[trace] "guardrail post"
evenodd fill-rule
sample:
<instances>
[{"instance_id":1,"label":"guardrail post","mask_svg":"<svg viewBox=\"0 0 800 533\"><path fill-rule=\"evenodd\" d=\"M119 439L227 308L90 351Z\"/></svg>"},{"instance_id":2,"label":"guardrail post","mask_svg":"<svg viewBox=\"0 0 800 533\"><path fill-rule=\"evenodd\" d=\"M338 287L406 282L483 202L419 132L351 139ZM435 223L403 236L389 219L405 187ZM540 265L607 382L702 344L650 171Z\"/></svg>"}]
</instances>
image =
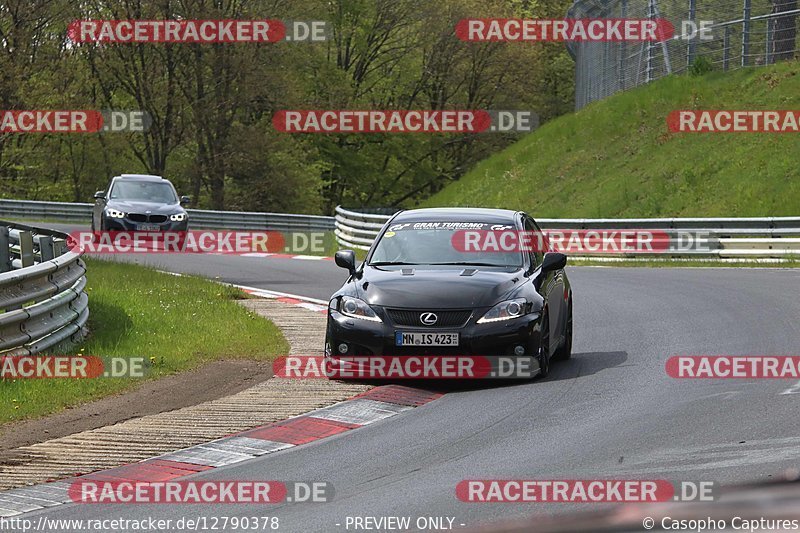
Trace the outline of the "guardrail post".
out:
<instances>
[{"instance_id":1,"label":"guardrail post","mask_svg":"<svg viewBox=\"0 0 800 533\"><path fill-rule=\"evenodd\" d=\"M8 227L0 226L0 272L6 272L12 269L11 258L9 252L9 232Z\"/></svg>"},{"instance_id":2,"label":"guardrail post","mask_svg":"<svg viewBox=\"0 0 800 533\"><path fill-rule=\"evenodd\" d=\"M54 257L58 257L64 254L67 250L67 245L65 240L61 239L55 239L53 242Z\"/></svg>"},{"instance_id":3,"label":"guardrail post","mask_svg":"<svg viewBox=\"0 0 800 533\"><path fill-rule=\"evenodd\" d=\"M765 48L765 65L769 65L772 63L772 59L770 51L773 45L774 35L774 25L775 19L768 19L767 22L766 45Z\"/></svg>"},{"instance_id":4,"label":"guardrail post","mask_svg":"<svg viewBox=\"0 0 800 533\"><path fill-rule=\"evenodd\" d=\"M751 0L744 0L743 11L742 40L742 54L741 63L742 67L747 66L749 61L750 45L751 11Z\"/></svg>"},{"instance_id":5,"label":"guardrail post","mask_svg":"<svg viewBox=\"0 0 800 533\"><path fill-rule=\"evenodd\" d=\"M654 47L651 41L646 42L647 52L647 57L645 82L649 83L653 81L654 61ZM652 21L655 17L655 0L649 0L648 5L648 19Z\"/></svg>"},{"instance_id":6,"label":"guardrail post","mask_svg":"<svg viewBox=\"0 0 800 533\"><path fill-rule=\"evenodd\" d=\"M54 248L53 237L45 235L40 235L38 238L41 262L49 261L55 258Z\"/></svg>"},{"instance_id":7,"label":"guardrail post","mask_svg":"<svg viewBox=\"0 0 800 533\"><path fill-rule=\"evenodd\" d=\"M690 38L687 50L687 68L691 67L696 55L697 40L697 34L695 34L691 40ZM692 22L696 22L696 0L689 0L689 18Z\"/></svg>"},{"instance_id":8,"label":"guardrail post","mask_svg":"<svg viewBox=\"0 0 800 533\"><path fill-rule=\"evenodd\" d=\"M33 235L31 231L19 231L20 260L22 268L28 267L34 265L35 261L33 242Z\"/></svg>"},{"instance_id":9,"label":"guardrail post","mask_svg":"<svg viewBox=\"0 0 800 533\"><path fill-rule=\"evenodd\" d=\"M727 72L729 70L730 60L730 42L731 26L725 26L724 38L723 51L723 70Z\"/></svg>"},{"instance_id":10,"label":"guardrail post","mask_svg":"<svg viewBox=\"0 0 800 533\"><path fill-rule=\"evenodd\" d=\"M626 76L627 48L626 43L623 39L619 44L618 48L619 56L618 66L619 70L618 77L618 82L620 90L625 90L626 86ZM621 0L620 9L620 19L627 19L628 5L628 0Z\"/></svg>"}]
</instances>

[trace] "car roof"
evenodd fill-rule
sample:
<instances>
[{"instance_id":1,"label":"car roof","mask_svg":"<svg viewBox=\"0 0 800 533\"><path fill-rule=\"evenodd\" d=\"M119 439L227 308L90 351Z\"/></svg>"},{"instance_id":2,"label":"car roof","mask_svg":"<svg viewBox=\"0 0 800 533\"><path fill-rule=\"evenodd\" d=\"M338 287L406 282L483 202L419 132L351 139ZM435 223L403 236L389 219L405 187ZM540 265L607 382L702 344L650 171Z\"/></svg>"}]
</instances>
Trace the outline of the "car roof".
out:
<instances>
[{"instance_id":1,"label":"car roof","mask_svg":"<svg viewBox=\"0 0 800 533\"><path fill-rule=\"evenodd\" d=\"M398 213L392 221L395 222L428 222L432 221L453 222L476 222L513 224L517 219L517 211L502 209L478 208L427 208L404 211Z\"/></svg>"},{"instance_id":2,"label":"car roof","mask_svg":"<svg viewBox=\"0 0 800 533\"><path fill-rule=\"evenodd\" d=\"M155 175L137 174L121 174L113 179L125 180L150 181L166 181L163 177Z\"/></svg>"}]
</instances>

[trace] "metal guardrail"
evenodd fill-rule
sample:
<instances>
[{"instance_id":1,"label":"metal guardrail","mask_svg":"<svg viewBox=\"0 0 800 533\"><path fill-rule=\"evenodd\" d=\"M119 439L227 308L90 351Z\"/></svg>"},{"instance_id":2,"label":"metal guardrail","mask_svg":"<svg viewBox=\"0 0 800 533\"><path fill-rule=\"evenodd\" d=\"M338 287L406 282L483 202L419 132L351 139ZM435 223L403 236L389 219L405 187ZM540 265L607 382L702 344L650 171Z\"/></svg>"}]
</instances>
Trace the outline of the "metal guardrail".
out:
<instances>
[{"instance_id":1,"label":"metal guardrail","mask_svg":"<svg viewBox=\"0 0 800 533\"><path fill-rule=\"evenodd\" d=\"M334 229L334 217L310 215L286 214L277 213L220 211L188 209L190 228L257 230L268 229L278 231L330 231ZM0 199L0 217L50 221L87 223L91 222L93 203L69 203Z\"/></svg>"},{"instance_id":2,"label":"metal guardrail","mask_svg":"<svg viewBox=\"0 0 800 533\"><path fill-rule=\"evenodd\" d=\"M240 212L197 210L189 209L188 212L190 228L228 229L245 230L261 230L268 229L278 231L330 231L334 229L334 221L332 217L312 215L286 214L257 212Z\"/></svg>"},{"instance_id":3,"label":"metal guardrail","mask_svg":"<svg viewBox=\"0 0 800 533\"><path fill-rule=\"evenodd\" d=\"M693 232L706 235L713 245L712 251L687 251L671 257L693 256L715 259L734 258L775 258L800 257L800 217L753 217L749 218L650 218L628 219L537 219L543 229L587 229L598 230L649 229L662 231L674 236L681 232ZM334 231L338 244L350 248L367 250L386 221L390 218L389 209L371 210L367 212L348 210L338 205L334 217L275 213L188 210L191 228L296 231ZM0 216L87 223L91 218L93 204L10 200L0 199ZM588 252L582 255L598 257L609 254ZM630 254L615 254L619 257L636 257Z\"/></svg>"},{"instance_id":4,"label":"metal guardrail","mask_svg":"<svg viewBox=\"0 0 800 533\"><path fill-rule=\"evenodd\" d=\"M86 283L86 268L78 253L69 251L66 244L67 234L4 221L0 221L0 356L28 355L39 353L69 339L76 343L86 335L85 327L89 312L87 295L84 291Z\"/></svg>"},{"instance_id":5,"label":"metal guardrail","mask_svg":"<svg viewBox=\"0 0 800 533\"><path fill-rule=\"evenodd\" d=\"M657 230L673 237L683 234L694 233L708 238L709 250L688 250L684 252L667 254L641 253L638 257L686 257L718 259L739 258L779 258L784 259L794 256L800 257L800 217L762 217L758 218L649 218L631 219L536 219L543 230ZM368 250L373 241L390 216L357 212L337 206L335 220L336 224L335 235L339 244L349 248ZM580 256L595 257L609 257L607 252L584 252ZM637 257L636 253L619 253L614 255L621 258Z\"/></svg>"}]
</instances>

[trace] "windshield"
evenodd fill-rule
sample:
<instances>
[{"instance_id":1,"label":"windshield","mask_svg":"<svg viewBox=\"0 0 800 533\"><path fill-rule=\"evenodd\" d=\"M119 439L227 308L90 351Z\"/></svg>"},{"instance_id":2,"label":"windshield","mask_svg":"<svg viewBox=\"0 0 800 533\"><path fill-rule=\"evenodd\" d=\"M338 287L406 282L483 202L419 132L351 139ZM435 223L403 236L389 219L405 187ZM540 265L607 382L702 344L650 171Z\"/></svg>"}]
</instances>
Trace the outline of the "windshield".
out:
<instances>
[{"instance_id":1,"label":"windshield","mask_svg":"<svg viewBox=\"0 0 800 533\"><path fill-rule=\"evenodd\" d=\"M399 224L391 226L384 234L376 246L370 261L370 266L395 265L452 265L475 266L520 267L524 264L521 252L467 251L458 250L453 243L453 237L459 230L488 228L490 224L476 222L456 223L433 222L429 223Z\"/></svg>"},{"instance_id":2,"label":"windshield","mask_svg":"<svg viewBox=\"0 0 800 533\"><path fill-rule=\"evenodd\" d=\"M113 185L109 199L114 199L138 201L158 203L177 203L177 198L174 191L169 183L161 182L137 181L118 181Z\"/></svg>"}]
</instances>

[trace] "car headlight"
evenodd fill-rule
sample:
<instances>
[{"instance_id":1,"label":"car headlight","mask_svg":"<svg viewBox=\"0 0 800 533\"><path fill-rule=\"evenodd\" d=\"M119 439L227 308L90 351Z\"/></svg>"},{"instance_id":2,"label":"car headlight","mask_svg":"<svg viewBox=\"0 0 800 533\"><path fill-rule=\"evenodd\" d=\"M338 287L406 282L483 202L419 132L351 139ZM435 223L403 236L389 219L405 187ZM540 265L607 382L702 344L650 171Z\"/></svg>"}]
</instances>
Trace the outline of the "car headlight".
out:
<instances>
[{"instance_id":1,"label":"car headlight","mask_svg":"<svg viewBox=\"0 0 800 533\"><path fill-rule=\"evenodd\" d=\"M176 214L170 215L170 221L177 222L185 220L188 216L184 213L180 213Z\"/></svg>"},{"instance_id":2,"label":"car headlight","mask_svg":"<svg viewBox=\"0 0 800 533\"><path fill-rule=\"evenodd\" d=\"M381 322L381 320L370 306L364 301L355 297L343 296L340 301L338 310L344 315L355 318L377 322Z\"/></svg>"},{"instance_id":3,"label":"car headlight","mask_svg":"<svg viewBox=\"0 0 800 533\"><path fill-rule=\"evenodd\" d=\"M113 218L120 218L120 219L125 217L125 213L114 209L113 209L108 208L105 212L108 217Z\"/></svg>"},{"instance_id":4,"label":"car headlight","mask_svg":"<svg viewBox=\"0 0 800 533\"><path fill-rule=\"evenodd\" d=\"M496 305L491 309L481 318L476 323L484 323L500 321L516 318L524 315L527 311L527 301L523 298L516 298L518 299L507 300Z\"/></svg>"}]
</instances>

